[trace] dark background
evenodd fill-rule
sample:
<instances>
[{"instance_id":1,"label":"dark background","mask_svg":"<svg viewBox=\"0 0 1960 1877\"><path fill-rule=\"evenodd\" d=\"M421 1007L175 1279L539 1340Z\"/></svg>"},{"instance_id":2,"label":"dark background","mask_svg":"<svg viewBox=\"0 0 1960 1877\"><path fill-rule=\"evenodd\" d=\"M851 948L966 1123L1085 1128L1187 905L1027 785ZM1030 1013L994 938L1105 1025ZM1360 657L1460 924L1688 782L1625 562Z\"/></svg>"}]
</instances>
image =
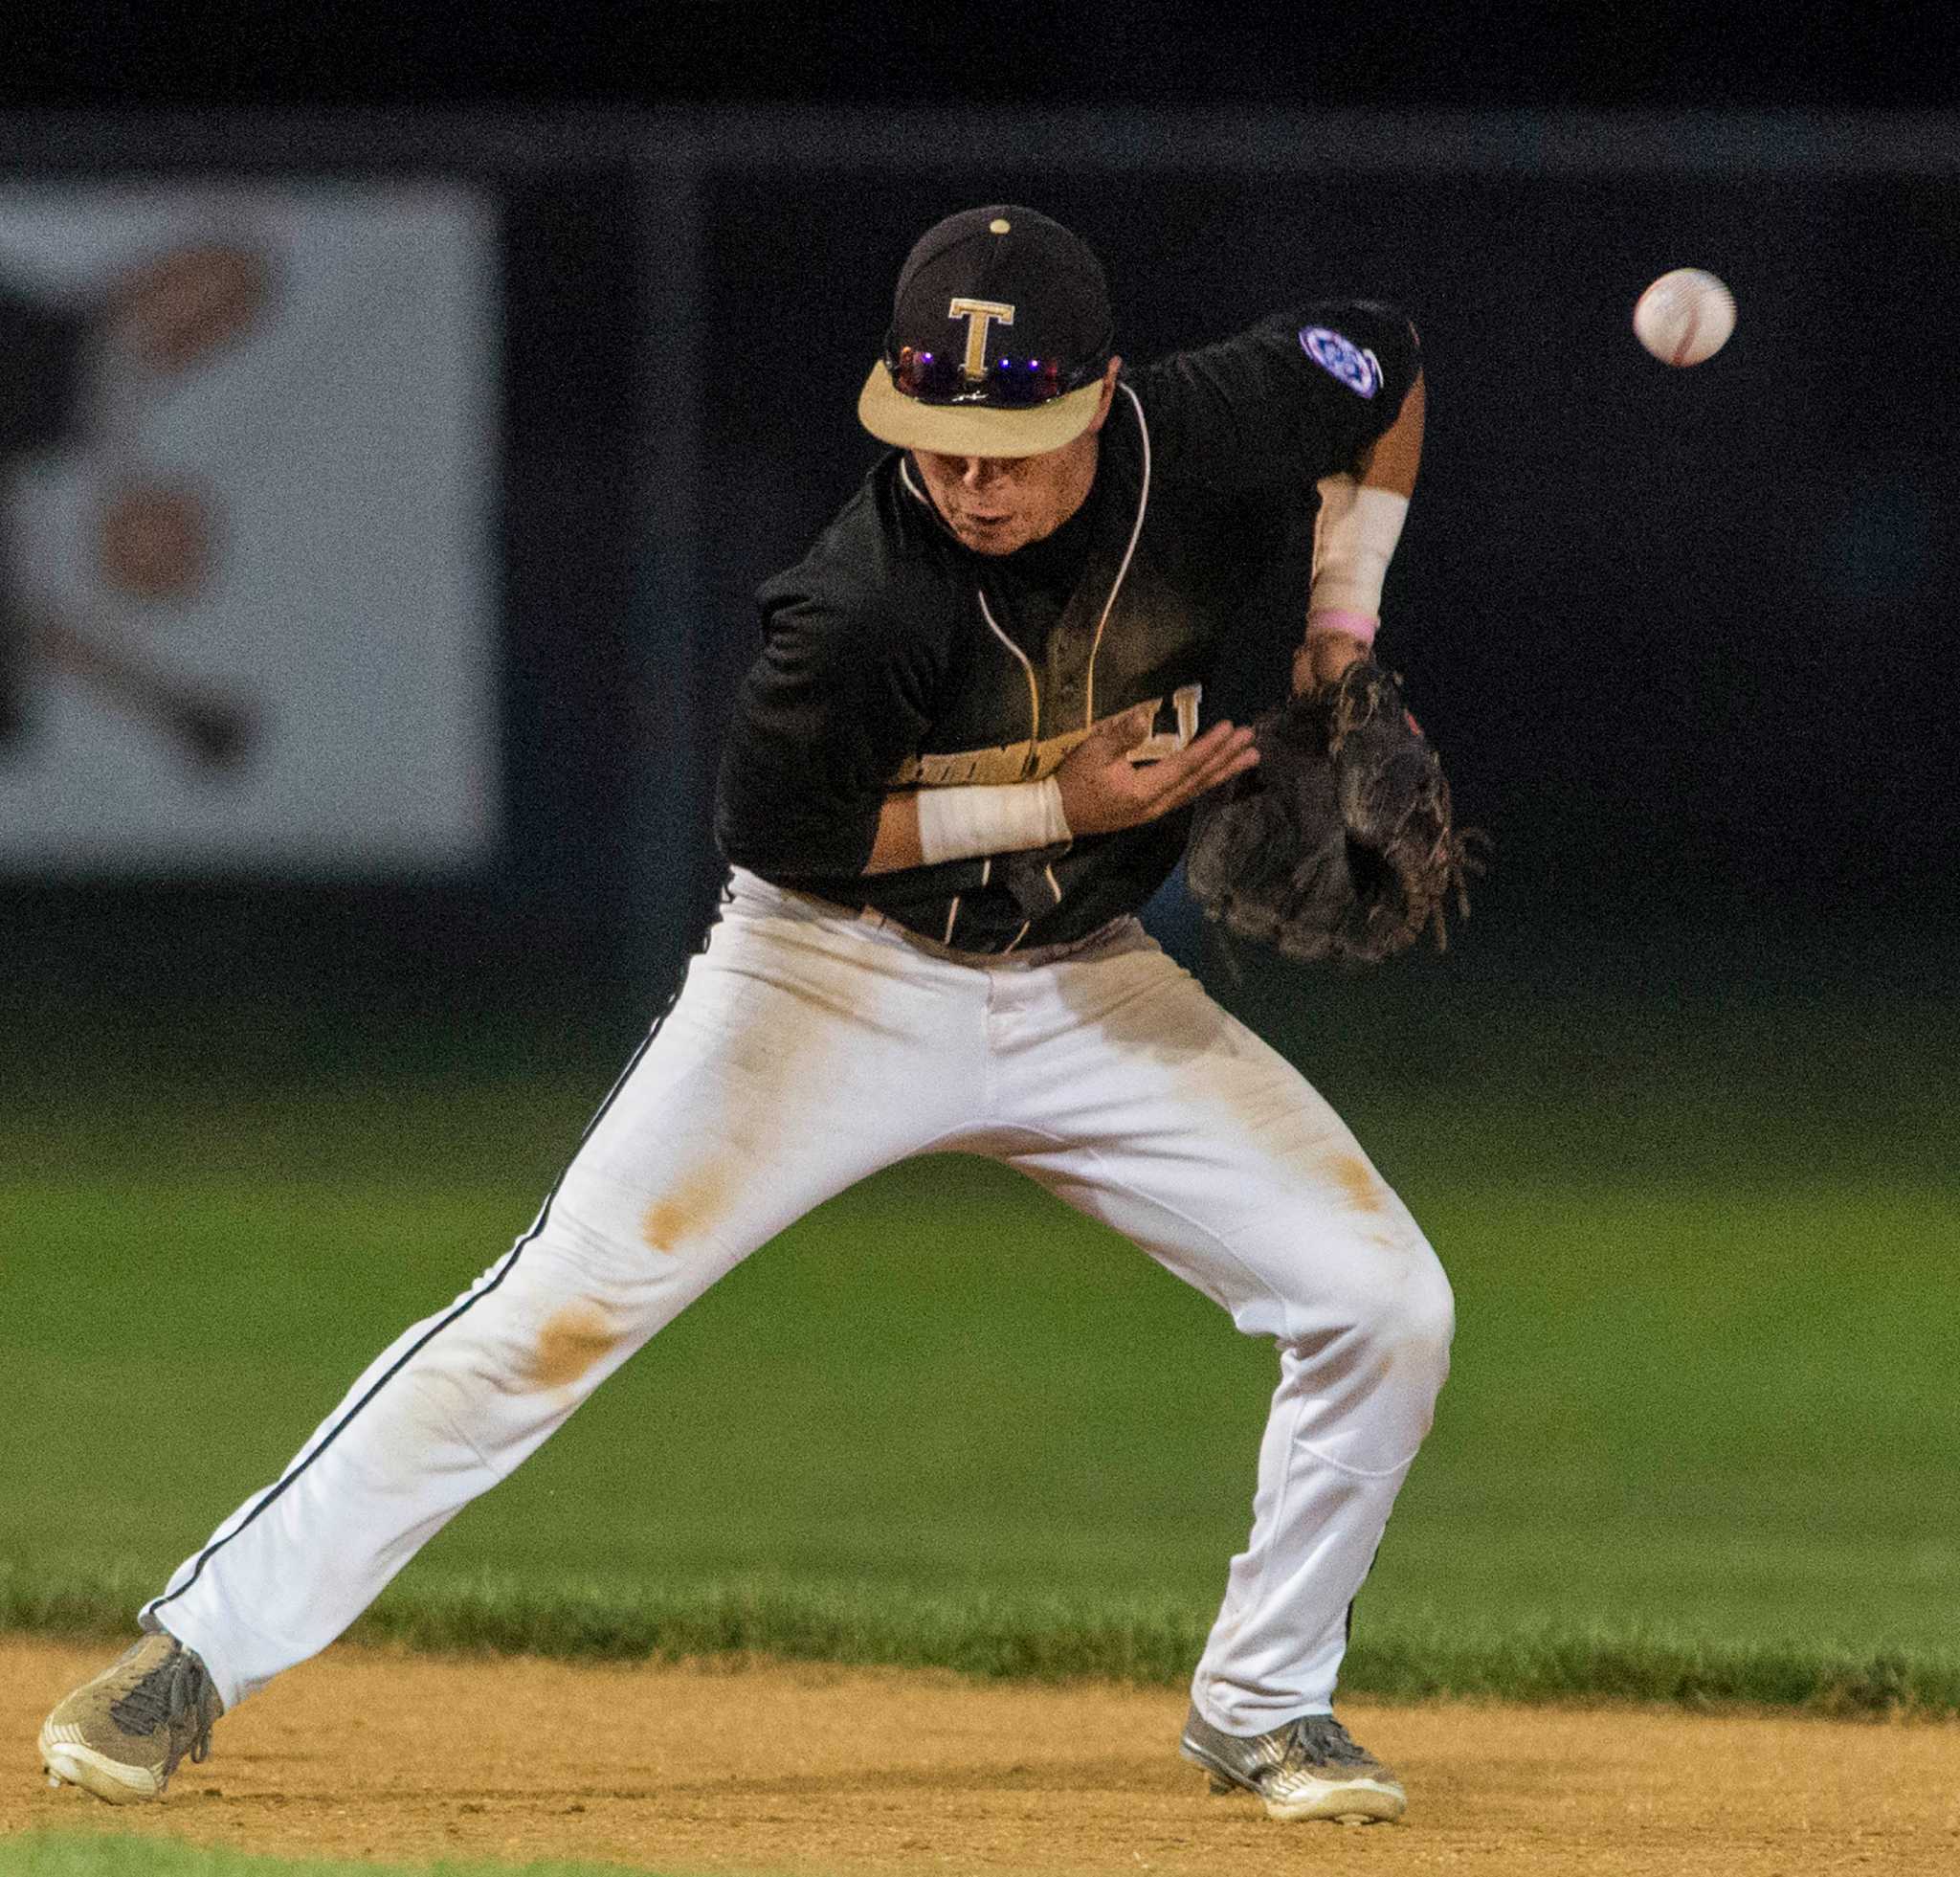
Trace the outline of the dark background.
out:
<instances>
[{"instance_id":1,"label":"dark background","mask_svg":"<svg viewBox=\"0 0 1960 1877\"><path fill-rule=\"evenodd\" d=\"M1 175L448 173L489 190L503 209L506 370L501 503L510 841L484 877L323 888L278 883L3 883L0 941L20 1004L111 1027L127 1009L250 996L453 1019L518 1009L605 1038L629 1033L674 976L713 896L706 790L728 687L753 647L749 590L800 548L873 458L850 413L900 258L926 222L980 199L1021 198L1071 221L1106 257L1128 355L1213 338L1299 297L1353 291L1400 301L1424 331L1433 397L1423 480L1390 583L1383 646L1453 770L1464 816L1493 832L1497 861L1448 969L1527 985L1556 975L1669 997L1683 984L1944 982L1960 921L1952 856L1955 249L1960 228L1960 119L1949 115L1955 29L1929 9L1658 10L1577 29L1562 10L1366 10L1362 15L1108 6L927 10L694 5L568 11L504 24L327 11L241 26L212 10L110 10L9 28ZM1736 339L1704 367L1670 372L1634 345L1627 314L1649 279L1688 262L1721 273L1742 306ZM809 160L822 110L882 159ZM1173 893L1151 917L1207 972L1216 964ZM1241 708L1279 669L1292 619L1271 619L1272 664L1242 675ZM662 245L677 199L697 214L680 256Z\"/></svg>"},{"instance_id":2,"label":"dark background","mask_svg":"<svg viewBox=\"0 0 1960 1877\"><path fill-rule=\"evenodd\" d=\"M1317 292L1373 294L1404 304L1424 335L1432 405L1421 484L1386 594L1383 649L1456 772L1463 813L1498 838L1492 903L1592 936L1598 927L1671 926L1738 953L1865 914L1933 931L1952 922L1951 839L1938 804L1954 757L1950 554L1960 539L1960 462L1948 424L1960 386L1949 338L1960 188L1889 176L1398 174L1209 169L1197 164L1123 175L970 168L885 183L890 222L859 215L847 173L725 183L712 196L714 339L737 357L767 355L819 256L827 293L799 315L813 343L805 415L755 395L740 372L710 377L711 563L730 576L715 609L726 678L749 646L740 601L755 578L796 554L876 449L822 413L849 410L883 296L910 231L990 191L1054 207L1108 257L1123 348L1137 357L1224 335L1271 308ZM1688 259L1719 270L1744 308L1735 343L1692 371L1658 365L1630 337L1631 300L1658 273ZM1263 622L1267 656L1214 691L1236 713L1270 701L1299 622L1291 608Z\"/></svg>"},{"instance_id":3,"label":"dark background","mask_svg":"<svg viewBox=\"0 0 1960 1877\"><path fill-rule=\"evenodd\" d=\"M1081 105L1218 101L1294 109L1333 105L1497 109L1762 108L1778 112L1951 107L1957 47L1950 8L1916 0L1883 7L1834 0L1779 8L1675 0L1607 11L1509 0L1460 9L1398 0L1344 9L1084 0L1064 9L1012 0L988 5L783 4L783 0L671 0L664 6L577 4L465 12L428 5L278 9L188 0L168 9L130 4L38 7L8 29L5 89L19 101L116 106L133 101L195 104L813 102Z\"/></svg>"}]
</instances>

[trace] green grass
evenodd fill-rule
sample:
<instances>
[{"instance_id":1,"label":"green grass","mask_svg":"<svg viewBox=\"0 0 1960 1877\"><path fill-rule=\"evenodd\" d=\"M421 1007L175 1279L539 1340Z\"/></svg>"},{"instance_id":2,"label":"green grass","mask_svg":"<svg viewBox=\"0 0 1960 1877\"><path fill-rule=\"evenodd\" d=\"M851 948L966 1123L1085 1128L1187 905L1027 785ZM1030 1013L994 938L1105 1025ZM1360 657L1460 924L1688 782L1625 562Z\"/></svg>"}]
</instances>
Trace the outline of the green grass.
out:
<instances>
[{"instance_id":1,"label":"green grass","mask_svg":"<svg viewBox=\"0 0 1960 1877\"><path fill-rule=\"evenodd\" d=\"M1771 1701L1838 1709L1960 1708L1952 1325L1960 1308L1960 1149L1942 1097L1930 1005L1654 1008L1594 1000L1493 1010L1473 990L1432 1012L1367 986L1328 993L1287 1037L1427 1225L1459 1292L1455 1374L1358 1611L1349 1689ZM1175 1682L1189 1671L1243 1531L1274 1355L1129 1248L996 1168L946 1158L888 1173L812 1215L666 1330L516 1478L460 1516L378 1603L364 1631L423 1644L632 1656L748 1648L837 1660L937 1663L992 1675L1111 1674ZM0 1110L0 1356L16 1407L0 1456L0 1622L50 1631L122 1631L134 1605L246 1494L265 1483L388 1336L446 1302L523 1228L608 1072L551 1077L373 1061L337 1078L59 1077Z\"/></svg>"},{"instance_id":2,"label":"green grass","mask_svg":"<svg viewBox=\"0 0 1960 1877\"><path fill-rule=\"evenodd\" d=\"M20 1835L6 1842L4 1866L10 1877L620 1877L621 1866L555 1862L510 1865L470 1860L413 1866L312 1858L294 1860L245 1855L226 1849L195 1847L151 1837L63 1833ZM677 1868L660 1872L646 1870L642 1877L684 1877Z\"/></svg>"}]
</instances>

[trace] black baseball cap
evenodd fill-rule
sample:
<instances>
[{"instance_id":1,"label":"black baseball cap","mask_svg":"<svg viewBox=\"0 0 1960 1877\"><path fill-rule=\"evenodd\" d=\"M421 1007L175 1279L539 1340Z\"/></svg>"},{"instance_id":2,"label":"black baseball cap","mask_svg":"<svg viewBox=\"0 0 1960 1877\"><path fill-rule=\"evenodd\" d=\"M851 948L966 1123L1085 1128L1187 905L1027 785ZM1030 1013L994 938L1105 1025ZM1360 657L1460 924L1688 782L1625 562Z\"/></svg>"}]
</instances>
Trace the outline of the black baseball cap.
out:
<instances>
[{"instance_id":1,"label":"black baseball cap","mask_svg":"<svg viewBox=\"0 0 1960 1877\"><path fill-rule=\"evenodd\" d=\"M991 205L956 213L939 222L916 242L900 274L883 355L872 368L860 393L858 415L870 434L897 447L968 456L1028 456L1061 447L1088 427L1101 404L1101 381L1114 348L1105 274L1088 246L1056 221L1023 206Z\"/></svg>"}]
</instances>

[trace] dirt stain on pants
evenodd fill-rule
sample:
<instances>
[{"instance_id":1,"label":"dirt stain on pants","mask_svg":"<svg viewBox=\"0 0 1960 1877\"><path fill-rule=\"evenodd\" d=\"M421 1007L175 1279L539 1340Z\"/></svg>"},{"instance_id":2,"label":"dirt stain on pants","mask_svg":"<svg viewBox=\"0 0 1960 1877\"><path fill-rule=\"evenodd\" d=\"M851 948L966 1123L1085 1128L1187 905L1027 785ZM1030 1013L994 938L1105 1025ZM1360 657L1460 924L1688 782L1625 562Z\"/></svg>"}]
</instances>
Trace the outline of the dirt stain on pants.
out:
<instances>
[{"instance_id":1,"label":"dirt stain on pants","mask_svg":"<svg viewBox=\"0 0 1960 1877\"><path fill-rule=\"evenodd\" d=\"M540 1388L557 1388L576 1381L614 1348L619 1339L604 1312L592 1304L578 1301L554 1311L542 1328L525 1379Z\"/></svg>"}]
</instances>

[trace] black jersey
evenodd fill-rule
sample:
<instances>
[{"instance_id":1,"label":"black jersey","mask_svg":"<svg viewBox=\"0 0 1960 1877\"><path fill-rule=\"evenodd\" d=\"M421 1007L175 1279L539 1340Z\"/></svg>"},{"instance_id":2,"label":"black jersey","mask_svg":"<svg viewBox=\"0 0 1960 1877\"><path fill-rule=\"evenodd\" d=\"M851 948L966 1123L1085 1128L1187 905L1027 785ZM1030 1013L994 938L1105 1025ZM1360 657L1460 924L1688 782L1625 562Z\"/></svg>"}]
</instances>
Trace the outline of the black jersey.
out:
<instances>
[{"instance_id":1,"label":"black jersey","mask_svg":"<svg viewBox=\"0 0 1960 1877\"><path fill-rule=\"evenodd\" d=\"M1084 505L1052 535L1003 557L972 553L942 524L906 455L886 455L801 562L759 589L765 647L742 683L721 770L716 830L726 858L772 882L850 906L871 906L930 939L981 953L1070 941L1142 906L1177 863L1189 829L1190 812L1062 845L865 876L882 801L892 789L1025 782L1050 774L1094 722L1150 699L1161 702L1156 749L1177 748L1198 728L1203 687L1268 574L1298 541L1321 477L1351 467L1358 452L1392 424L1419 368L1414 333L1398 311L1373 302L1335 302L1277 315L1237 337L1124 373L1102 432L1096 478Z\"/></svg>"}]
</instances>

